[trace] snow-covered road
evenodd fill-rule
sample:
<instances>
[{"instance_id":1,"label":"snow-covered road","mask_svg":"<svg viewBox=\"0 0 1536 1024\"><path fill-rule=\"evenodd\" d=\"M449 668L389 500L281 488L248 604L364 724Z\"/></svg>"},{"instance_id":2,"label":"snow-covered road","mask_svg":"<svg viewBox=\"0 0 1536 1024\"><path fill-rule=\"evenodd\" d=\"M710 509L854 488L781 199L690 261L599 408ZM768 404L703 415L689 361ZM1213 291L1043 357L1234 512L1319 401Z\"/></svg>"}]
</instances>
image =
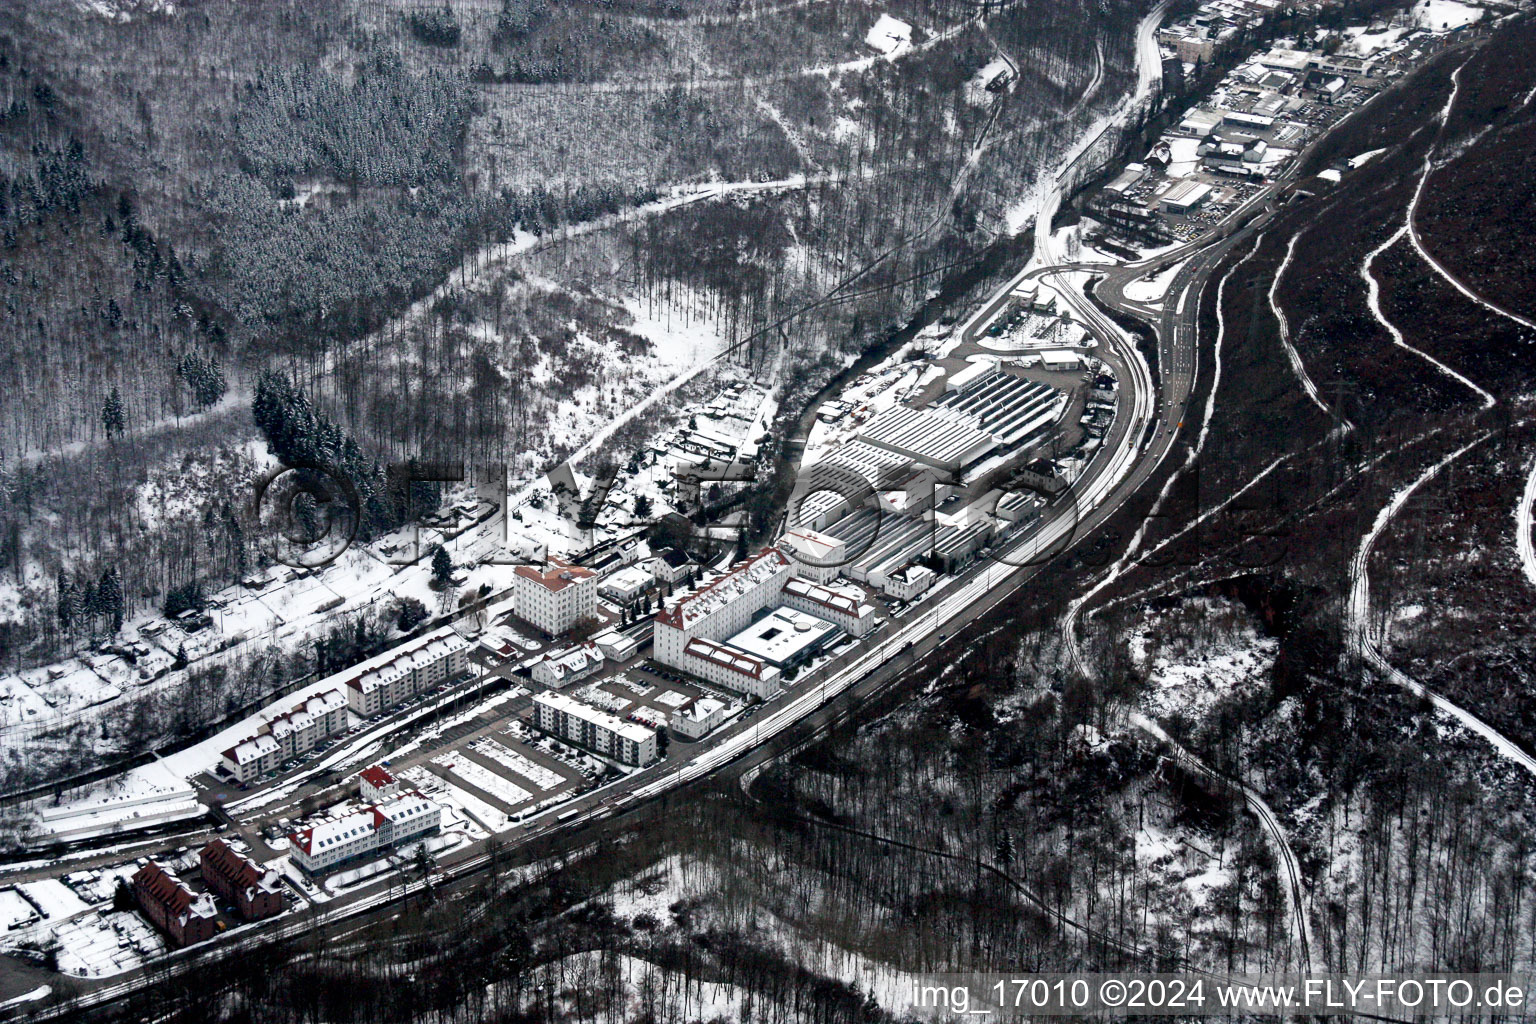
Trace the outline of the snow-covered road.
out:
<instances>
[{"instance_id":1,"label":"snow-covered road","mask_svg":"<svg viewBox=\"0 0 1536 1024\"><path fill-rule=\"evenodd\" d=\"M1424 359L1445 374L1474 392L1482 399L1484 408L1491 408L1495 403L1494 397L1487 391L1457 371L1407 342L1403 334L1395 324L1387 318L1380 305L1380 285L1373 273L1374 263L1380 255L1408 234L1408 224L1406 223L1368 254L1360 266L1360 275L1366 286L1367 294L1367 305L1375 319L1390 335L1394 344Z\"/></svg>"},{"instance_id":2,"label":"snow-covered road","mask_svg":"<svg viewBox=\"0 0 1536 1024\"><path fill-rule=\"evenodd\" d=\"M1371 626L1369 560L1375 544L1388 525L1419 488L1464 454L1493 435L1484 431L1473 440L1448 454L1420 474L1414 481L1397 491L1390 502L1380 510L1371 528L1364 537L1351 563L1351 585L1345 611L1345 637L1352 651L1392 683L1432 703L1434 707L1489 743L1499 756L1536 776L1536 760L1519 746L1472 713L1429 689L1394 667L1382 656Z\"/></svg>"},{"instance_id":3,"label":"snow-covered road","mask_svg":"<svg viewBox=\"0 0 1536 1024\"><path fill-rule=\"evenodd\" d=\"M1420 257L1448 283L1470 300L1488 310L1529 328L1536 329L1536 322L1507 309L1476 294L1426 249L1419 235L1416 222L1419 207L1433 168L1433 158L1435 147L1431 147L1425 158L1421 174L1407 213L1406 226L1411 243ZM1460 75L1467 62L1463 62L1451 74L1452 90L1438 116L1439 130L1442 135L1460 91Z\"/></svg>"},{"instance_id":4,"label":"snow-covered road","mask_svg":"<svg viewBox=\"0 0 1536 1024\"><path fill-rule=\"evenodd\" d=\"M1524 573L1533 586L1536 586L1536 540L1533 540L1533 506L1536 506L1536 460L1534 460L1521 498L1516 510L1516 544Z\"/></svg>"},{"instance_id":5,"label":"snow-covered road","mask_svg":"<svg viewBox=\"0 0 1536 1024\"><path fill-rule=\"evenodd\" d=\"M1297 243L1303 232L1299 231L1289 239L1285 256L1275 273L1268 294L1268 300L1273 314L1278 324L1280 339L1289 361L1307 396L1325 415L1340 421L1340 429L1347 433L1355 428L1347 419L1338 418L1332 409L1324 403L1301 358L1291 339L1289 322L1278 299L1278 290L1282 280L1293 260Z\"/></svg>"}]
</instances>

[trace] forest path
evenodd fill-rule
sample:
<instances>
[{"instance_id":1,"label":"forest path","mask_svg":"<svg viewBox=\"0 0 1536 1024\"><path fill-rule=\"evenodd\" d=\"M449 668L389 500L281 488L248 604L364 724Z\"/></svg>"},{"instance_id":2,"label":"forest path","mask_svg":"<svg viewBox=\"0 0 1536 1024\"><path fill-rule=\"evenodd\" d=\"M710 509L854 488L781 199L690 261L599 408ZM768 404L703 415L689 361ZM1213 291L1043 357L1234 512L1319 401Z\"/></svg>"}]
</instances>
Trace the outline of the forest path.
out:
<instances>
[{"instance_id":1,"label":"forest path","mask_svg":"<svg viewBox=\"0 0 1536 1024\"><path fill-rule=\"evenodd\" d=\"M1536 586L1536 539L1533 539L1533 506L1536 506L1536 460L1533 460L1529 476L1520 501L1516 510L1516 544L1524 573L1533 586Z\"/></svg>"},{"instance_id":2,"label":"forest path","mask_svg":"<svg viewBox=\"0 0 1536 1024\"><path fill-rule=\"evenodd\" d=\"M1350 651L1392 683L1433 704L1436 709L1460 722L1463 726L1489 743L1498 755L1536 776L1536 759L1511 740L1470 712L1424 686L1390 664L1381 653L1371 626L1369 559L1377 540L1418 489L1471 449L1493 436L1492 431L1484 431L1471 441L1451 452L1426 469L1411 483L1397 491L1390 502L1380 510L1371 528L1365 535L1350 565L1351 584L1345 610L1345 639Z\"/></svg>"},{"instance_id":3,"label":"forest path","mask_svg":"<svg viewBox=\"0 0 1536 1024\"><path fill-rule=\"evenodd\" d=\"M1426 249L1417 230L1417 215L1433 166L1434 145L1425 156L1423 168L1406 216L1406 228L1411 244L1420 257L1448 283L1471 301L1496 314L1528 328L1536 329L1536 321L1511 311L1477 294L1439 260ZM1459 95L1461 73L1470 57L1451 73L1452 90L1438 116L1437 144L1445 130L1449 116Z\"/></svg>"},{"instance_id":4,"label":"forest path","mask_svg":"<svg viewBox=\"0 0 1536 1024\"><path fill-rule=\"evenodd\" d=\"M1372 270L1378 257L1408 234L1408 226L1406 222L1379 245L1368 253L1362 262L1359 273L1366 287L1367 306L1372 315L1387 332L1395 345L1418 356L1435 367L1441 372L1476 393L1483 402L1483 409L1491 408L1496 402L1492 394L1456 370L1408 342L1400 329L1385 314L1380 303L1380 285Z\"/></svg>"},{"instance_id":5,"label":"forest path","mask_svg":"<svg viewBox=\"0 0 1536 1024\"><path fill-rule=\"evenodd\" d=\"M1301 357L1292 340L1288 319L1279 301L1278 292L1281 282L1293 261L1297 242L1307 229L1298 230L1289 240L1285 256L1274 274L1268 293L1268 302L1278 325L1280 339L1291 366L1309 399L1326 415L1340 424L1339 429L1345 433L1353 432L1355 426L1348 420L1338 416L1321 398L1318 390L1311 378Z\"/></svg>"},{"instance_id":6,"label":"forest path","mask_svg":"<svg viewBox=\"0 0 1536 1024\"><path fill-rule=\"evenodd\" d=\"M158 433L181 429L210 421L231 412L235 412L249 405L252 396L249 387L237 380L219 401L206 408L182 415L167 415L143 424L128 424L123 435L116 443L124 443ZM27 449L18 453L15 463L26 468L56 459L73 457L98 449L108 447L112 442L104 434L92 438L82 439L42 449Z\"/></svg>"},{"instance_id":7,"label":"forest path","mask_svg":"<svg viewBox=\"0 0 1536 1024\"><path fill-rule=\"evenodd\" d=\"M1261 795L1244 783L1209 766L1170 736L1158 723L1139 714L1130 716L1131 724L1156 740L1172 752L1173 760L1185 769L1222 787L1236 788L1250 811L1262 826L1281 874L1303 971L1311 972L1313 943L1310 919L1306 909L1307 896L1296 856L1278 819Z\"/></svg>"}]
</instances>

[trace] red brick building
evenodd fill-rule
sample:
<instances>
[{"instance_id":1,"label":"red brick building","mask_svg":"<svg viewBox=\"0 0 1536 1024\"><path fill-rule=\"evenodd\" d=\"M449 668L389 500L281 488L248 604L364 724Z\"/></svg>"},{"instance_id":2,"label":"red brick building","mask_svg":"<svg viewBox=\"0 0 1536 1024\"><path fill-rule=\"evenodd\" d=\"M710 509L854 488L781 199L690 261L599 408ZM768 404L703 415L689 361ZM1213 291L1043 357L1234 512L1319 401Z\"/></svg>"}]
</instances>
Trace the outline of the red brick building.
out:
<instances>
[{"instance_id":1,"label":"red brick building","mask_svg":"<svg viewBox=\"0 0 1536 1024\"><path fill-rule=\"evenodd\" d=\"M255 921L275 915L286 909L277 872L263 868L219 839L215 839L202 849L200 856L202 877L209 890L233 904L242 920Z\"/></svg>"},{"instance_id":2,"label":"red brick building","mask_svg":"<svg viewBox=\"0 0 1536 1024\"><path fill-rule=\"evenodd\" d=\"M136 872L132 879L132 888L137 901L146 918L166 934L173 946L180 947L203 941L213 937L219 929L215 901L207 894L195 894L175 876L152 861Z\"/></svg>"}]
</instances>

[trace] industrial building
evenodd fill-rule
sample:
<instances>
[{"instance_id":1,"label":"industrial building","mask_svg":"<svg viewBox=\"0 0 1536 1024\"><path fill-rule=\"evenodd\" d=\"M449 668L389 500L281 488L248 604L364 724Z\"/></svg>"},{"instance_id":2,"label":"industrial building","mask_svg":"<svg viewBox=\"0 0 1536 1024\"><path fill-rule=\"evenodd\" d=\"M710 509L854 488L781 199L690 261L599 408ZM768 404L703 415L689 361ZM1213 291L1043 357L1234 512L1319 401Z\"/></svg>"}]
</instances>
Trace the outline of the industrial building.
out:
<instances>
[{"instance_id":1,"label":"industrial building","mask_svg":"<svg viewBox=\"0 0 1536 1024\"><path fill-rule=\"evenodd\" d=\"M769 636L755 631L762 613L784 607L829 623L833 628L858 636L866 634L876 618L873 607L863 602L862 594L830 588L794 574L795 565L780 548L771 548L690 594L681 596L656 617L654 625L654 656L659 662L679 668L723 688L765 700L779 691L782 673L776 661L778 653L802 653L793 643L776 634ZM747 646L734 642L740 636Z\"/></svg>"},{"instance_id":2,"label":"industrial building","mask_svg":"<svg viewBox=\"0 0 1536 1024\"><path fill-rule=\"evenodd\" d=\"M787 608L778 608L725 641L729 647L783 671L807 662L824 650L841 635L839 629L829 621L807 613Z\"/></svg>"},{"instance_id":3,"label":"industrial building","mask_svg":"<svg viewBox=\"0 0 1536 1024\"><path fill-rule=\"evenodd\" d=\"M796 575L818 582L826 582L836 577L846 558L846 547L838 539L804 527L787 530L780 540L780 548L795 564L794 568Z\"/></svg>"},{"instance_id":4,"label":"industrial building","mask_svg":"<svg viewBox=\"0 0 1536 1024\"><path fill-rule=\"evenodd\" d=\"M689 594L675 597L669 606L657 614L654 621L654 656L664 664L690 670L690 657L685 650L688 641L697 638L721 640L744 629L758 613L776 604L786 582L794 573L794 565L778 548L770 548Z\"/></svg>"},{"instance_id":5,"label":"industrial building","mask_svg":"<svg viewBox=\"0 0 1536 1024\"><path fill-rule=\"evenodd\" d=\"M687 641L684 647L684 664L677 666L706 681L733 692L761 700L767 700L779 692L781 687L779 670L762 659L722 643L702 637L695 637Z\"/></svg>"},{"instance_id":6,"label":"industrial building","mask_svg":"<svg viewBox=\"0 0 1536 1024\"><path fill-rule=\"evenodd\" d=\"M534 696L534 725L542 731L578 746L628 765L643 767L657 760L656 734L653 730L633 722L627 722L590 705L560 693L541 693Z\"/></svg>"},{"instance_id":7,"label":"industrial building","mask_svg":"<svg viewBox=\"0 0 1536 1024\"><path fill-rule=\"evenodd\" d=\"M781 597L784 606L828 621L854 637L864 637L873 626L876 617L874 608L863 600L863 594L817 584L810 580L795 578L785 582Z\"/></svg>"},{"instance_id":8,"label":"industrial building","mask_svg":"<svg viewBox=\"0 0 1536 1024\"><path fill-rule=\"evenodd\" d=\"M220 839L214 839L201 850L199 860L203 882L212 891L233 905L238 915L245 921L256 921L280 914L286 907L278 872L261 866L239 853Z\"/></svg>"},{"instance_id":9,"label":"industrial building","mask_svg":"<svg viewBox=\"0 0 1536 1024\"><path fill-rule=\"evenodd\" d=\"M411 642L368 660L345 673L345 689L350 709L359 716L367 717L392 707L416 694L432 688L464 672L467 668L470 643L450 627L443 627Z\"/></svg>"},{"instance_id":10,"label":"industrial building","mask_svg":"<svg viewBox=\"0 0 1536 1024\"><path fill-rule=\"evenodd\" d=\"M166 935L171 946L179 948L212 938L220 929L215 901L211 895L194 893L179 878L151 860L132 876L131 886L135 899L146 918Z\"/></svg>"},{"instance_id":11,"label":"industrial building","mask_svg":"<svg viewBox=\"0 0 1536 1024\"><path fill-rule=\"evenodd\" d=\"M898 405L874 417L859 434L860 440L910 460L953 472L977 460L993 447L995 440L966 417L948 413L935 406L921 409Z\"/></svg>"},{"instance_id":12,"label":"industrial building","mask_svg":"<svg viewBox=\"0 0 1536 1024\"><path fill-rule=\"evenodd\" d=\"M290 835L290 861L311 877L323 875L371 856L381 855L409 841L436 834L441 826L441 808L413 790L401 795L336 819L325 821Z\"/></svg>"},{"instance_id":13,"label":"industrial building","mask_svg":"<svg viewBox=\"0 0 1536 1024\"><path fill-rule=\"evenodd\" d=\"M572 630L580 620L595 618L598 575L588 569L565 562L557 558L550 558L547 568L519 565L513 575L512 585L514 612L518 617L551 636L558 636Z\"/></svg>"}]
</instances>

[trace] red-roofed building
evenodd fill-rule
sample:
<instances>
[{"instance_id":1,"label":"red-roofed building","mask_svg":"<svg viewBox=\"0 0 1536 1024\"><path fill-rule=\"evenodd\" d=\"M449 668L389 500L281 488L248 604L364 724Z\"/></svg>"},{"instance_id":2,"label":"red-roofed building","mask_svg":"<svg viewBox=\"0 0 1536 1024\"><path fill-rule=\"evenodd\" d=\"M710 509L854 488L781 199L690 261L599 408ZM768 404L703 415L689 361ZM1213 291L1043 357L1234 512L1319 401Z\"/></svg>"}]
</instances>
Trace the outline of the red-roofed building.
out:
<instances>
[{"instance_id":1,"label":"red-roofed building","mask_svg":"<svg viewBox=\"0 0 1536 1024\"><path fill-rule=\"evenodd\" d=\"M406 791L399 796L336 819L329 819L290 835L290 861L310 876L321 876L371 856L379 856L402 843L438 833L441 822L441 808L415 791Z\"/></svg>"},{"instance_id":2,"label":"red-roofed building","mask_svg":"<svg viewBox=\"0 0 1536 1024\"><path fill-rule=\"evenodd\" d=\"M372 803L377 803L398 795L402 788L401 783L383 765L373 765L362 771L359 777L361 799Z\"/></svg>"},{"instance_id":3,"label":"red-roofed building","mask_svg":"<svg viewBox=\"0 0 1536 1024\"><path fill-rule=\"evenodd\" d=\"M133 893L146 918L167 935L172 946L181 947L212 938L219 929L216 907L211 895L194 893L174 875L152 861L133 875L131 882Z\"/></svg>"},{"instance_id":4,"label":"red-roofed building","mask_svg":"<svg viewBox=\"0 0 1536 1024\"><path fill-rule=\"evenodd\" d=\"M522 564L515 569L512 588L515 612L518 617L550 635L557 636L570 631L583 618L595 618L598 576L590 570L552 557L545 569Z\"/></svg>"},{"instance_id":5,"label":"red-roofed building","mask_svg":"<svg viewBox=\"0 0 1536 1024\"><path fill-rule=\"evenodd\" d=\"M200 852L200 864L203 880L209 889L234 905L238 914L246 921L254 921L280 914L285 907L278 872L260 866L219 839L214 839Z\"/></svg>"},{"instance_id":6,"label":"red-roofed building","mask_svg":"<svg viewBox=\"0 0 1536 1024\"><path fill-rule=\"evenodd\" d=\"M737 565L724 575L701 584L695 591L674 598L654 619L654 655L657 660L733 690L766 699L778 690L777 672L739 671L740 666L757 660L742 654L740 663L720 643L744 629L758 613L777 604L787 581L793 577L794 565L778 548L773 548Z\"/></svg>"}]
</instances>

